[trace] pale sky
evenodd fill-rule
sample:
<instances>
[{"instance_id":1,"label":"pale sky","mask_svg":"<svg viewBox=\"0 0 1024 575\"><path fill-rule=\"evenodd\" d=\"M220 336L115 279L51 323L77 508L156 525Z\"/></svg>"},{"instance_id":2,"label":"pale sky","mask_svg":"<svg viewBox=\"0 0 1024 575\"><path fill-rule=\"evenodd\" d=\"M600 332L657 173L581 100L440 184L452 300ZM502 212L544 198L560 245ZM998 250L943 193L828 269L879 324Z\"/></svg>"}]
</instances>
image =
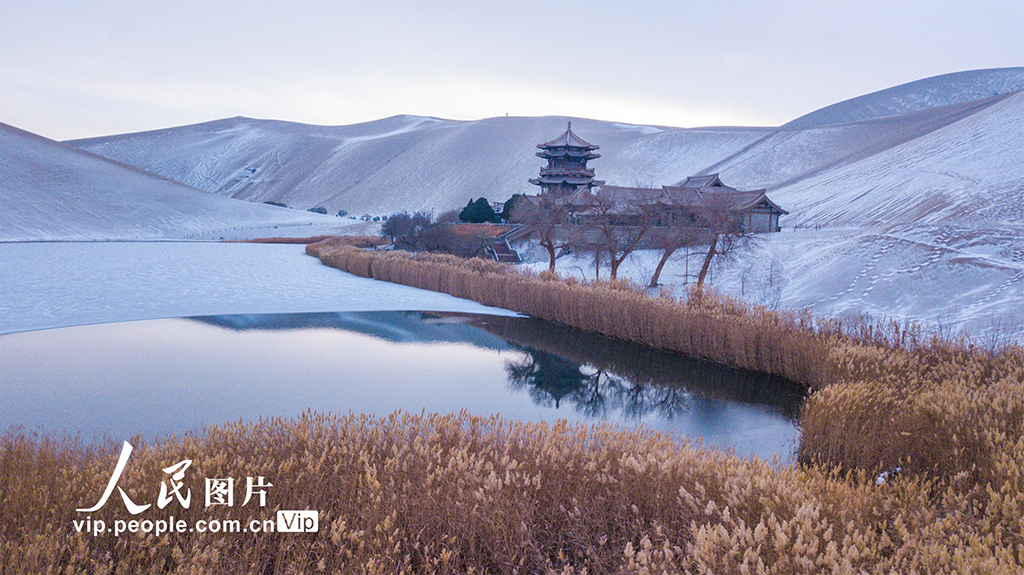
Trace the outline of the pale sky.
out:
<instances>
[{"instance_id":1,"label":"pale sky","mask_svg":"<svg viewBox=\"0 0 1024 575\"><path fill-rule=\"evenodd\" d=\"M321 124L350 124L404 113L467 120L495 116L564 115L633 123L690 127L716 125L779 125L828 104L929 76L972 69L1024 66L1024 1L835 0L616 2L574 1L375 2L327 1L0 1L0 121L59 140L161 128L239 115Z\"/></svg>"}]
</instances>

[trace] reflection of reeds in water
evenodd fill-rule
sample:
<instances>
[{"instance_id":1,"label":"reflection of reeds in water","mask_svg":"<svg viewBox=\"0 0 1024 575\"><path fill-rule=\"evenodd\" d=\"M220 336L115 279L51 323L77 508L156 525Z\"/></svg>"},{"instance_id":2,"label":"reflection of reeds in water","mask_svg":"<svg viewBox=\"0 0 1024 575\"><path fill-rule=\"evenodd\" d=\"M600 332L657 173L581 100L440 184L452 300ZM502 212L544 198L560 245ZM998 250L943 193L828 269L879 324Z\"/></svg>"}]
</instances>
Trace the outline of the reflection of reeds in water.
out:
<instances>
[{"instance_id":1,"label":"reflection of reeds in water","mask_svg":"<svg viewBox=\"0 0 1024 575\"><path fill-rule=\"evenodd\" d=\"M399 415L383 418L306 415L296 419L209 427L200 435L136 445L118 485L138 504L157 502L164 468L187 458L193 461L183 480L193 499L186 510L176 502L131 517L116 492L101 510L87 515L73 510L94 504L111 476L119 445L84 447L73 441L56 442L11 430L0 438L0 571L6 574L69 573L419 573L430 574L499 573L1013 573L1019 572L1020 498L1008 493L988 494L922 478L900 477L880 488L865 474L842 475L813 467L781 469L760 461L743 461L716 451L700 451L648 432L559 424L524 423L457 415ZM94 536L74 531L73 520L103 520L111 530L115 521L176 519L194 528L199 520L237 520L241 527L293 509L319 511L318 533L176 533L160 537L132 534ZM205 478L236 478L234 506L204 507ZM265 508L241 505L246 476L263 476L270 483Z\"/></svg>"},{"instance_id":2,"label":"reflection of reeds in water","mask_svg":"<svg viewBox=\"0 0 1024 575\"><path fill-rule=\"evenodd\" d=\"M538 276L489 261L431 254L369 252L335 244L329 240L306 248L324 263L355 274L441 292L516 311L608 336L708 359L734 367L782 376L818 391L807 398L801 416L800 461L876 471L902 467L905 473L926 473L939 480L955 480L993 494L1008 492L1017 502L1024 482L1024 349L1019 344L989 349L965 339L950 341L922 335L921 330L891 322L817 319L805 312L776 312L704 292L693 292L687 301L649 294L627 283L582 283L545 274Z\"/></svg>"},{"instance_id":3,"label":"reflection of reeds in water","mask_svg":"<svg viewBox=\"0 0 1024 575\"><path fill-rule=\"evenodd\" d=\"M484 316L472 323L516 345L532 356L527 362L534 366L516 366L512 373L514 381L521 382L531 376L534 386L543 386L542 375L553 372L552 397L569 397L579 405L584 413L599 413L599 404L614 404L628 416L638 417L655 412L669 418L684 411L691 395L772 406L789 419L796 419L804 396L803 387L776 376L738 369L650 347L532 318ZM573 392L557 392L559 380L570 377L576 380ZM580 371L580 366L593 366L593 371ZM558 369L554 367L560 361L568 364Z\"/></svg>"}]
</instances>

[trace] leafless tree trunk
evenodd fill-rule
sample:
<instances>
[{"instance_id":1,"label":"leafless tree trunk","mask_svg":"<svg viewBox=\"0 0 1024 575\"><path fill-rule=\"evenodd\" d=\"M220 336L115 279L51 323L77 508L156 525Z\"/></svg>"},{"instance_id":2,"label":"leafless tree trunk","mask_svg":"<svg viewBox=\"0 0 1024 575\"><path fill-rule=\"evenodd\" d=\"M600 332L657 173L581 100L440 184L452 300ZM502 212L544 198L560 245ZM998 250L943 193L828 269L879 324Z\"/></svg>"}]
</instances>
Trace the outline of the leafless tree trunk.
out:
<instances>
[{"instance_id":1,"label":"leafless tree trunk","mask_svg":"<svg viewBox=\"0 0 1024 575\"><path fill-rule=\"evenodd\" d=\"M661 252L661 256L649 283L647 287L656 288L659 284L660 276L666 264L679 249L696 244L700 234L700 230L695 223L686 218L669 222L665 227L652 229L654 244Z\"/></svg>"},{"instance_id":2,"label":"leafless tree trunk","mask_svg":"<svg viewBox=\"0 0 1024 575\"><path fill-rule=\"evenodd\" d=\"M716 254L716 247L719 238L719 234L715 234L712 239L699 274L697 284L698 288L702 287L707 273L713 258Z\"/></svg>"},{"instance_id":3,"label":"leafless tree trunk","mask_svg":"<svg viewBox=\"0 0 1024 575\"><path fill-rule=\"evenodd\" d=\"M653 221L650 210L640 206L631 206L616 202L612 197L599 193L593 196L592 204L588 206L587 215L589 234L594 236L594 242L598 245L597 249L607 255L610 267L610 279L617 279L618 271L622 263L639 247L651 228Z\"/></svg>"},{"instance_id":4,"label":"leafless tree trunk","mask_svg":"<svg viewBox=\"0 0 1024 575\"><path fill-rule=\"evenodd\" d=\"M560 230L565 226L568 214L565 205L543 196L526 197L517 203L510 217L510 222L526 225L532 237L537 238L539 245L545 249L549 256L549 271L555 272L557 252L568 244L568 240Z\"/></svg>"},{"instance_id":5,"label":"leafless tree trunk","mask_svg":"<svg viewBox=\"0 0 1024 575\"><path fill-rule=\"evenodd\" d=\"M755 239L754 235L745 230L740 219L729 208L728 203L729 199L725 197L717 198L712 194L705 194L704 199L704 205L696 211L695 218L699 225L710 238L709 246L697 282L697 290L701 289L711 265L713 259L717 256L728 258L751 245Z\"/></svg>"}]
</instances>

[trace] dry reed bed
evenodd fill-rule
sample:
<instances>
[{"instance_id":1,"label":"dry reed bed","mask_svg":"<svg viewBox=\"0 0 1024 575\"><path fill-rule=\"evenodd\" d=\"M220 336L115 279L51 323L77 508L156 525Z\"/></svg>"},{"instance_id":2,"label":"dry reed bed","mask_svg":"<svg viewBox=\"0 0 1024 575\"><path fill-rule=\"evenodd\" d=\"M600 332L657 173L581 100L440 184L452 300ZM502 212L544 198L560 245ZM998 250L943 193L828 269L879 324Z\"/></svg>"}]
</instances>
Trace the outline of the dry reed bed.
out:
<instances>
[{"instance_id":1,"label":"dry reed bed","mask_svg":"<svg viewBox=\"0 0 1024 575\"><path fill-rule=\"evenodd\" d=\"M246 240L231 240L226 243L247 243L270 244L307 244L317 243L329 239L335 242L362 248L372 248L386 243L386 241L378 236L339 236L317 235L318 236L300 237L275 237L257 238Z\"/></svg>"},{"instance_id":2,"label":"dry reed bed","mask_svg":"<svg viewBox=\"0 0 1024 575\"><path fill-rule=\"evenodd\" d=\"M826 342L809 337L815 325L810 315L802 313L775 313L745 305L731 299L710 297L683 303L669 297L653 297L625 282L602 282L586 284L572 280L562 280L550 274L535 275L519 272L506 265L479 259L466 259L440 254L412 254L400 251L369 251L354 249L331 240L307 245L306 252L317 257L325 264L357 275L440 292L594 332L659 348L672 350L742 368L779 375L814 387L823 385L833 377L827 362L820 361L827 351Z\"/></svg>"},{"instance_id":3,"label":"dry reed bed","mask_svg":"<svg viewBox=\"0 0 1024 575\"><path fill-rule=\"evenodd\" d=\"M806 312L777 312L707 293L692 293L685 303L666 296L654 296L628 283L582 283L546 274L534 275L494 262L434 254L357 250L329 240L307 246L306 251L328 265L357 275L438 291L602 334L714 360L732 366L781 375L817 391L807 401L801 419L800 460L876 472L897 468L949 478L966 474L969 485L992 485L994 489L1020 489L1024 455L1019 448L1024 437L1024 349L1014 344L999 350L983 349L966 340L948 341L922 335L919 330L894 323L876 324L863 319L843 320L816 319Z\"/></svg>"},{"instance_id":4,"label":"dry reed bed","mask_svg":"<svg viewBox=\"0 0 1024 575\"><path fill-rule=\"evenodd\" d=\"M192 507L145 511L140 517L155 519L170 515L192 522L209 517L259 519L279 509L315 509L320 511L320 531L315 534L171 534L159 538L140 535L94 537L71 530L75 507L91 504L106 485L119 449L115 444L84 447L72 441L54 441L12 431L2 437L0 463L0 571L7 573L658 573L1017 573L1021 565L1021 492L990 494L986 505L976 505L980 493L943 481L902 476L879 488L862 474L842 475L816 467L782 468L682 445L649 432L625 432L603 427L522 423L460 415L326 416L308 413L296 419L210 427L199 436L139 444L120 482L137 502L155 501L163 468L187 457L195 461L185 481L194 494ZM237 477L262 474L273 482L265 512L246 507L206 509L201 505L203 477ZM115 496L94 518L131 518Z\"/></svg>"}]
</instances>

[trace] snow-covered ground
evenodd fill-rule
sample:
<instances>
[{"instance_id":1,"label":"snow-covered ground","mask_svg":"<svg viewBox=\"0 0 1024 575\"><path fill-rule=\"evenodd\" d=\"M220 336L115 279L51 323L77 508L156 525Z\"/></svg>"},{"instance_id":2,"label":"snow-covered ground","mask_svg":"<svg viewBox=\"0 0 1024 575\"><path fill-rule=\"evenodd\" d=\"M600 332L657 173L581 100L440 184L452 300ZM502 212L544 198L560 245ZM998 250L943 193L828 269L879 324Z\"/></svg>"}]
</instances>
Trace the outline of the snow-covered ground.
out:
<instances>
[{"instance_id":1,"label":"snow-covered ground","mask_svg":"<svg viewBox=\"0 0 1024 575\"><path fill-rule=\"evenodd\" d=\"M942 226L905 226L881 233L854 228L794 229L758 236L755 243L729 260L716 259L706 281L718 291L773 308L808 309L817 315L837 317L868 314L878 319L910 320L921 324L926 330L952 334L968 333L984 341L1024 340L1024 225L1007 228L959 230ZM681 250L664 269L659 284L681 296L687 285L696 281L705 253L701 247L686 252ZM661 254L647 249L631 256L620 269L619 275L647 285ZM593 279L595 270L592 258L572 255L559 258L556 269L562 274ZM546 254L537 248L526 250L528 266L539 271L547 268ZM602 278L609 277L607 263L601 269Z\"/></svg>"},{"instance_id":2,"label":"snow-covered ground","mask_svg":"<svg viewBox=\"0 0 1024 575\"><path fill-rule=\"evenodd\" d=\"M303 245L245 244L199 242L48 242L0 244L0 333L109 322L202 315L393 310L414 310L506 314L512 313L443 294L357 277L323 265L315 258L305 254Z\"/></svg>"}]
</instances>

